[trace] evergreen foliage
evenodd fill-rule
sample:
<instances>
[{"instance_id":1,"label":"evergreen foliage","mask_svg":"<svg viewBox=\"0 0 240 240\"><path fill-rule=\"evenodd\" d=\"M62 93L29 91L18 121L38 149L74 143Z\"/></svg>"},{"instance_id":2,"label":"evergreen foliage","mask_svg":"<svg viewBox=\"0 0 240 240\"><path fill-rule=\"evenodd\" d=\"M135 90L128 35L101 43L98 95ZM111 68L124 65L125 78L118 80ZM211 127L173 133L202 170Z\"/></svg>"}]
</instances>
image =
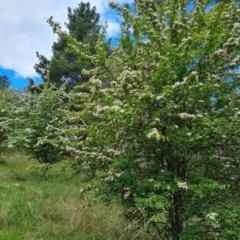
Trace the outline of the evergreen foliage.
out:
<instances>
[{"instance_id":1,"label":"evergreen foliage","mask_svg":"<svg viewBox=\"0 0 240 240\"><path fill-rule=\"evenodd\" d=\"M4 90L5 89L9 88L9 87L11 84L10 80L8 79L10 78L5 75L1 75L3 76L0 76L0 91Z\"/></svg>"},{"instance_id":2,"label":"evergreen foliage","mask_svg":"<svg viewBox=\"0 0 240 240\"><path fill-rule=\"evenodd\" d=\"M50 61L45 56L41 55L37 52L37 56L40 61L34 67L36 71L43 79L45 81L47 80L47 76L49 73L50 81L57 86L61 86L65 82L68 80L71 85L79 84L88 80L88 77L82 76L81 71L84 69L90 69L93 67L91 64L87 64L83 61L78 60L75 53L66 53L65 50L67 43L65 39L61 37L59 37L57 42L54 42L52 48L53 55ZM85 3L81 2L77 8L75 9L68 8L68 23L65 23L70 35L80 42L90 44L91 53L95 53L95 47L101 27L99 24L99 20L100 16L96 11L95 7L91 8L89 3Z\"/></svg>"}]
</instances>

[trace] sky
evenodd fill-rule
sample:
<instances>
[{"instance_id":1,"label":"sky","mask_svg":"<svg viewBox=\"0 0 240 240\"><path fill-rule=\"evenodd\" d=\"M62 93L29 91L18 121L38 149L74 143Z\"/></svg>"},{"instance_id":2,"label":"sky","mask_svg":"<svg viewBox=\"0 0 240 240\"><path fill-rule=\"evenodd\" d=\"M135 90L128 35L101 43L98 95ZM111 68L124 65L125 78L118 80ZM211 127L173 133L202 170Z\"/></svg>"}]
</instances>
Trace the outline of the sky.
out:
<instances>
[{"instance_id":1,"label":"sky","mask_svg":"<svg viewBox=\"0 0 240 240\"><path fill-rule=\"evenodd\" d=\"M53 42L57 40L57 36L53 32L47 21L50 16L54 16L54 21L59 22L64 30L64 22L67 22L67 8L70 7L74 10L82 0L8 0L0 1L0 7L1 11L0 18L0 75L7 75L12 83L12 87L17 88L21 88L28 85L27 77L35 78L34 79L36 83L41 82L41 78L36 73L33 67L38 61L36 54L37 51L49 59L51 59L52 54L51 47ZM90 2L91 7L96 6L98 12L101 16L100 22L108 22L108 36L114 38L119 31L119 22L120 20L115 12L108 7L109 0L92 0L84 1L81 2ZM114 2L121 4L125 2L132 3L134 0L115 0Z\"/></svg>"}]
</instances>

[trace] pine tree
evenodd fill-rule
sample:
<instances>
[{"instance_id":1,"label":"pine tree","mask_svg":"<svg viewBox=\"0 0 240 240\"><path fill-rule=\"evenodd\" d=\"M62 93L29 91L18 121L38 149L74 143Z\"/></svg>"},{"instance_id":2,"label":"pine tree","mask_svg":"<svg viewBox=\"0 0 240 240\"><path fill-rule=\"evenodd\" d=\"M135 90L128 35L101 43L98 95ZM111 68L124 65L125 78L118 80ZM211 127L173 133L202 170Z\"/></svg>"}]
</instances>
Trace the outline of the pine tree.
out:
<instances>
[{"instance_id":1,"label":"pine tree","mask_svg":"<svg viewBox=\"0 0 240 240\"><path fill-rule=\"evenodd\" d=\"M74 85L85 82L89 79L81 74L82 69L92 69L94 65L78 60L75 54L71 53L66 53L65 48L67 47L67 43L65 39L60 36L57 41L53 43L52 49L53 55L50 61L44 56L39 54L39 52L36 53L39 61L34 67L36 71L43 79L45 81L47 80L47 76L49 73L49 78L51 82L58 86L59 86L65 81L69 80L70 85ZM95 46L101 27L99 24L99 20L100 16L96 11L96 7L91 8L89 3L85 3L81 2L77 8L75 9L68 8L68 23L65 24L69 32L70 36L74 37L77 41L90 44L90 50L93 55L95 52Z\"/></svg>"},{"instance_id":2,"label":"pine tree","mask_svg":"<svg viewBox=\"0 0 240 240\"><path fill-rule=\"evenodd\" d=\"M0 90L3 90L9 88L9 87L11 84L10 80L8 79L10 78L5 75L1 75L3 76L0 76Z\"/></svg>"}]
</instances>

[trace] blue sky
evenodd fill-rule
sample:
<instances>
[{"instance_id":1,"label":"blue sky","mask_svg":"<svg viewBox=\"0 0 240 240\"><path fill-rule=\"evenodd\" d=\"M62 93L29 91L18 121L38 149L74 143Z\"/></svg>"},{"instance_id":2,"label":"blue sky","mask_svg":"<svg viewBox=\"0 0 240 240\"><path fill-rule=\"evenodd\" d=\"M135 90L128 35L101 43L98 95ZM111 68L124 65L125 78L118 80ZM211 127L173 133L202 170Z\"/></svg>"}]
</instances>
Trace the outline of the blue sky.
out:
<instances>
[{"instance_id":1,"label":"blue sky","mask_svg":"<svg viewBox=\"0 0 240 240\"><path fill-rule=\"evenodd\" d=\"M70 7L73 9L77 7L81 0L31 0L9 0L5 1L0 1L0 7L1 11L0 20L1 31L0 32L0 40L1 44L0 53L0 75L7 75L12 83L12 87L18 88L22 88L28 85L27 76L35 79L36 83L41 81L41 80L33 68L34 64L38 62L38 58L36 56L36 51L50 59L52 55L51 47L57 36L53 34L51 29L46 20L51 16L64 27L64 24L67 20L67 8ZM108 21L108 35L114 38L119 31L119 17L108 6L109 0L90 0L81 2L90 2L91 6L96 6L97 12L101 14L101 22ZM121 4L125 2L132 3L134 0L114 0Z\"/></svg>"},{"instance_id":2,"label":"blue sky","mask_svg":"<svg viewBox=\"0 0 240 240\"><path fill-rule=\"evenodd\" d=\"M27 78L20 76L15 70L2 68L0 65L0 76L4 75L8 76L12 84L11 83L11 87L13 87L19 89L26 87L28 85L28 81ZM33 76L34 80L36 84L42 82L42 80L41 78L37 76Z\"/></svg>"}]
</instances>

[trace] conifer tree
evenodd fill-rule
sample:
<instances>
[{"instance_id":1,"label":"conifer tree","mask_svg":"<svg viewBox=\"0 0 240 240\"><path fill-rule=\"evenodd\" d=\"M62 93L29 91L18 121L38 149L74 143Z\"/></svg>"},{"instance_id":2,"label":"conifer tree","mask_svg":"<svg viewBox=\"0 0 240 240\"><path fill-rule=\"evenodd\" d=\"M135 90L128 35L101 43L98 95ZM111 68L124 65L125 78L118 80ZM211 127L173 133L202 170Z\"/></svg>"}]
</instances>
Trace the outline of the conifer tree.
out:
<instances>
[{"instance_id":1,"label":"conifer tree","mask_svg":"<svg viewBox=\"0 0 240 240\"><path fill-rule=\"evenodd\" d=\"M58 86L59 86L64 82L68 80L71 85L79 84L88 80L89 79L81 74L82 69L91 69L93 65L77 59L76 54L72 53L66 53L65 48L67 47L67 43L65 39L59 37L57 41L53 43L52 49L53 55L51 59L49 60L44 56L37 52L37 56L40 61L34 67L37 73L46 81L48 73L51 82ZM90 51L92 54L95 53L95 46L101 27L99 24L99 20L100 16L96 11L96 7L90 7L90 3L85 3L81 2L77 8L75 9L68 8L68 22L65 24L69 32L70 36L74 37L77 41L90 44Z\"/></svg>"},{"instance_id":2,"label":"conifer tree","mask_svg":"<svg viewBox=\"0 0 240 240\"><path fill-rule=\"evenodd\" d=\"M3 90L9 88L9 87L11 84L11 83L8 76L4 75L0 76L0 90Z\"/></svg>"}]
</instances>

